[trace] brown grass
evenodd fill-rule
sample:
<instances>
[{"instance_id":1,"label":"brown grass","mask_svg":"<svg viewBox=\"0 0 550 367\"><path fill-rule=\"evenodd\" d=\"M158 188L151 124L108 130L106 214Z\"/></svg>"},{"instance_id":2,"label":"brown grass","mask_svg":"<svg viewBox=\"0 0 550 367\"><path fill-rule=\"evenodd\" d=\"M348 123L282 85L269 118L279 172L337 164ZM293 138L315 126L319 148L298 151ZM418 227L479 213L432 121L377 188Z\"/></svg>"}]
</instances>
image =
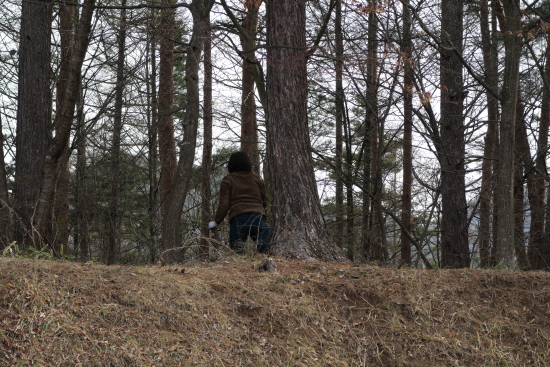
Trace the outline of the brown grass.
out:
<instances>
[{"instance_id":1,"label":"brown grass","mask_svg":"<svg viewBox=\"0 0 550 367\"><path fill-rule=\"evenodd\" d=\"M262 258L228 258L216 263L205 263L176 267L107 266L54 261L0 258L0 366L372 366L550 366L550 275L546 273L469 270L428 271L292 261L277 259L278 273L258 273L255 268Z\"/></svg>"}]
</instances>

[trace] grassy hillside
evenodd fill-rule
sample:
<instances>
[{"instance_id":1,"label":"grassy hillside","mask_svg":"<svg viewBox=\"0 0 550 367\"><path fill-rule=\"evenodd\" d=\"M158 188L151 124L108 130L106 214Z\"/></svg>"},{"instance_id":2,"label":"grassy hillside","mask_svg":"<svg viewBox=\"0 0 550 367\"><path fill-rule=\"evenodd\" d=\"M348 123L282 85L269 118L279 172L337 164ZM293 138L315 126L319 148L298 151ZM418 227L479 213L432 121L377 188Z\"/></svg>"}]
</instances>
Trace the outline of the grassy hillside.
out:
<instances>
[{"instance_id":1,"label":"grassy hillside","mask_svg":"<svg viewBox=\"0 0 550 367\"><path fill-rule=\"evenodd\" d=\"M466 270L429 271L277 260L277 273L260 273L255 269L260 262L259 258L229 258L224 261L175 267L156 267L105 266L54 261L0 258L0 366L371 366L550 366L550 275L546 273Z\"/></svg>"}]
</instances>

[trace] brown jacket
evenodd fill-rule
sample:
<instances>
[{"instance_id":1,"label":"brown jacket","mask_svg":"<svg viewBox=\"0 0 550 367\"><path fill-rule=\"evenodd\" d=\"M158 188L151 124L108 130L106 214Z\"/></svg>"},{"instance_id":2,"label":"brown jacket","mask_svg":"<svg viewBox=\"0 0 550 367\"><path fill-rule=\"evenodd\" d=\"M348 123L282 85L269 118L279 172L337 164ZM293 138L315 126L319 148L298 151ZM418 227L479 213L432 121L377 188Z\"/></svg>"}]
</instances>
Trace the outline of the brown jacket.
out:
<instances>
[{"instance_id":1,"label":"brown jacket","mask_svg":"<svg viewBox=\"0 0 550 367\"><path fill-rule=\"evenodd\" d=\"M225 176L221 181L219 195L219 204L214 219L217 224L221 223L224 219L229 211L228 221L234 217L241 214L254 212L258 213L265 214L265 209L267 204L264 181L256 174L252 172L234 172Z\"/></svg>"}]
</instances>

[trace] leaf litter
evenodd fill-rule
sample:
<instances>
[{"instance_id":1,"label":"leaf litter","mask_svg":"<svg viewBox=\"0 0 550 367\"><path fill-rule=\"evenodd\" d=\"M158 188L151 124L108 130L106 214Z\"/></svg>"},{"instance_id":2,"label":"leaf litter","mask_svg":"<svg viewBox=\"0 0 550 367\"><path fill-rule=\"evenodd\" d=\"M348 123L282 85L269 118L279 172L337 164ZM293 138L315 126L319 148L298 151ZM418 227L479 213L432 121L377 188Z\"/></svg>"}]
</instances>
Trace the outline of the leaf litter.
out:
<instances>
[{"instance_id":1,"label":"leaf litter","mask_svg":"<svg viewBox=\"0 0 550 367\"><path fill-rule=\"evenodd\" d=\"M108 266L59 261L0 258L0 366L364 366L546 366L550 364L550 274L542 272L518 272L499 270L429 270L397 269L373 266L275 259L277 272L258 272L258 266L264 258L258 257L229 257L213 263L191 263L184 266Z\"/></svg>"}]
</instances>

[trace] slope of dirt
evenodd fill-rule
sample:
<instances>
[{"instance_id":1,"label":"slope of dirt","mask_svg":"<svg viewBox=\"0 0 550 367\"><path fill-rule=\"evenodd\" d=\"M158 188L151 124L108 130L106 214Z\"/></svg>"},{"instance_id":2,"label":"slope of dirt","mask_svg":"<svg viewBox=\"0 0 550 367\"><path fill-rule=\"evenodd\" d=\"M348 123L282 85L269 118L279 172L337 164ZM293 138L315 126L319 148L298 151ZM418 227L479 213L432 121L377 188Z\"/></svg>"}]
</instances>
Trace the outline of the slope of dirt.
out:
<instances>
[{"instance_id":1,"label":"slope of dirt","mask_svg":"<svg viewBox=\"0 0 550 367\"><path fill-rule=\"evenodd\" d=\"M276 259L277 273L260 273L254 268L261 262L259 258L230 258L220 262L168 267L107 266L54 261L0 258L0 366L382 366L550 366L550 275L546 273L472 270L447 270L429 271L293 261Z\"/></svg>"}]
</instances>

